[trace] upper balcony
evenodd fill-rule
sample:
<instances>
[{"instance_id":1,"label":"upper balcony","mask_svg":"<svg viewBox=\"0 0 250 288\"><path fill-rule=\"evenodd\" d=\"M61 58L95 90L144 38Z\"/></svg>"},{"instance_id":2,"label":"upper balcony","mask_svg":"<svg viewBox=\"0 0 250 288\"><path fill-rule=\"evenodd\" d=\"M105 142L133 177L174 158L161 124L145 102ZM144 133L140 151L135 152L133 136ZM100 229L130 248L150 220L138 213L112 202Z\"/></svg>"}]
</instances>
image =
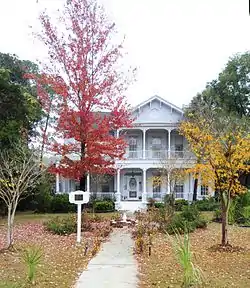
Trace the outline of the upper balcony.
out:
<instances>
[{"instance_id":1,"label":"upper balcony","mask_svg":"<svg viewBox=\"0 0 250 288\"><path fill-rule=\"evenodd\" d=\"M195 157L193 153L189 151L163 150L136 150L132 151L128 149L127 150L124 156L126 160L138 160L142 159L151 160L156 160L163 161L167 159L183 159L190 160L195 158Z\"/></svg>"},{"instance_id":2,"label":"upper balcony","mask_svg":"<svg viewBox=\"0 0 250 288\"><path fill-rule=\"evenodd\" d=\"M120 135L124 136L128 144L126 152L124 156L126 160L138 160L142 159L151 160L160 160L158 161L169 159L183 159L190 160L195 158L193 154L189 151L188 146L187 140L183 136L179 134L176 128L172 127L166 127L145 127L141 128L137 127L131 129L120 131Z\"/></svg>"}]
</instances>

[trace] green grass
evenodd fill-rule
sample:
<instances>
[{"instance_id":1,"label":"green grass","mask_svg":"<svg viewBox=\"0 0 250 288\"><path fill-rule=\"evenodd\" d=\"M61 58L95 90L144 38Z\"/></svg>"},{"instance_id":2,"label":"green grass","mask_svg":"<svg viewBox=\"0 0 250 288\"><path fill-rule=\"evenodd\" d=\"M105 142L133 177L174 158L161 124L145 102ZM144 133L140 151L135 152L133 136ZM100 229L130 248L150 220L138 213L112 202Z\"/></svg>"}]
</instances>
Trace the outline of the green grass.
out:
<instances>
[{"instance_id":1,"label":"green grass","mask_svg":"<svg viewBox=\"0 0 250 288\"><path fill-rule=\"evenodd\" d=\"M210 222L212 221L213 217L214 211L205 211L201 212L201 214L202 218Z\"/></svg>"},{"instance_id":2,"label":"green grass","mask_svg":"<svg viewBox=\"0 0 250 288\"><path fill-rule=\"evenodd\" d=\"M15 223L20 223L35 222L39 222L37 223L43 222L54 217L56 217L60 216L61 217L66 216L69 214L67 213L47 213L41 214L35 213L28 211L30 212L17 212L16 216L15 217ZM105 219L109 220L116 215L117 215L117 212L111 212L109 213L95 213L96 215L101 216ZM5 225L7 220L7 218L5 217L0 219L0 225ZM91 217L95 214L89 213L89 216Z\"/></svg>"}]
</instances>

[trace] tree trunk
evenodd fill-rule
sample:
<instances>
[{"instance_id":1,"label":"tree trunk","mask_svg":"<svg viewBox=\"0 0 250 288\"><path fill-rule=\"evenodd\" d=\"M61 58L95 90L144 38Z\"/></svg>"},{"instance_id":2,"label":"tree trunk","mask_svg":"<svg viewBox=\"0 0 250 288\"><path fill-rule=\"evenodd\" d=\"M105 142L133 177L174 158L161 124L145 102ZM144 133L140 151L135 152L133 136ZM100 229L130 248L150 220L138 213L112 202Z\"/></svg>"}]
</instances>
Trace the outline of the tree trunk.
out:
<instances>
[{"instance_id":1,"label":"tree trunk","mask_svg":"<svg viewBox=\"0 0 250 288\"><path fill-rule=\"evenodd\" d=\"M13 228L11 218L12 218L11 215L12 205L11 205L9 206L8 207L8 211L7 226L7 247L8 249L12 246L13 242Z\"/></svg>"},{"instance_id":2,"label":"tree trunk","mask_svg":"<svg viewBox=\"0 0 250 288\"><path fill-rule=\"evenodd\" d=\"M222 237L221 244L222 246L226 246L228 243L228 229L227 231L228 223L228 216L226 210L224 211L222 211Z\"/></svg>"},{"instance_id":3,"label":"tree trunk","mask_svg":"<svg viewBox=\"0 0 250 288\"><path fill-rule=\"evenodd\" d=\"M47 130L48 128L48 126L50 115L51 114L47 114L45 126L44 132L43 136L41 149L40 156L40 163L44 162L43 161L43 156L45 144Z\"/></svg>"},{"instance_id":4,"label":"tree trunk","mask_svg":"<svg viewBox=\"0 0 250 288\"><path fill-rule=\"evenodd\" d=\"M85 191L86 187L86 177L85 172L80 179L80 189L81 191ZM85 155L85 143L83 142L81 142L81 161L84 161Z\"/></svg>"},{"instance_id":5,"label":"tree trunk","mask_svg":"<svg viewBox=\"0 0 250 288\"><path fill-rule=\"evenodd\" d=\"M86 187L85 183L86 185L86 178L84 174L80 179L80 189L81 191L85 191Z\"/></svg>"},{"instance_id":6,"label":"tree trunk","mask_svg":"<svg viewBox=\"0 0 250 288\"><path fill-rule=\"evenodd\" d=\"M226 199L226 196L224 195L223 194L221 198L222 204L222 234L221 245L224 246L228 245L228 218L230 203L230 199Z\"/></svg>"},{"instance_id":7,"label":"tree trunk","mask_svg":"<svg viewBox=\"0 0 250 288\"><path fill-rule=\"evenodd\" d=\"M198 183L198 178L195 178L193 190L193 201L197 201L197 197Z\"/></svg>"},{"instance_id":8,"label":"tree trunk","mask_svg":"<svg viewBox=\"0 0 250 288\"><path fill-rule=\"evenodd\" d=\"M19 198L17 197L14 203L11 203L8 207L8 215L7 232L7 249L11 248L13 245L14 236L13 238L14 227L14 219L17 206L18 202L19 202Z\"/></svg>"}]
</instances>

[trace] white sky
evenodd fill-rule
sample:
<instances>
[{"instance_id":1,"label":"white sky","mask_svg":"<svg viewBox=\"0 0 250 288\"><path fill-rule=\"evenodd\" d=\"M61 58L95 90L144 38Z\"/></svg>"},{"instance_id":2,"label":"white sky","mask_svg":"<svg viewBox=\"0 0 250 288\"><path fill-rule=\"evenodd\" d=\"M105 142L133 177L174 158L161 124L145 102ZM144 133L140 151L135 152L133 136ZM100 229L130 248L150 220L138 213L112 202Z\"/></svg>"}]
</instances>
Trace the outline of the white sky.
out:
<instances>
[{"instance_id":1,"label":"white sky","mask_svg":"<svg viewBox=\"0 0 250 288\"><path fill-rule=\"evenodd\" d=\"M116 23L121 36L126 34L126 49L128 53L127 60L129 64L138 67L137 82L131 86L127 93L129 101L133 106L156 94L177 105L188 104L192 97L204 88L207 82L215 78L227 61L229 57L235 53L250 50L250 17L248 13L248 0L102 0L105 4L106 9ZM61 7L64 0L39 0L37 5L37 0L0 0L0 23L1 31L0 52L16 53L21 59L29 59L33 61L45 57L45 49L33 42L29 25L36 26L38 13L43 6L52 9Z\"/></svg>"}]
</instances>

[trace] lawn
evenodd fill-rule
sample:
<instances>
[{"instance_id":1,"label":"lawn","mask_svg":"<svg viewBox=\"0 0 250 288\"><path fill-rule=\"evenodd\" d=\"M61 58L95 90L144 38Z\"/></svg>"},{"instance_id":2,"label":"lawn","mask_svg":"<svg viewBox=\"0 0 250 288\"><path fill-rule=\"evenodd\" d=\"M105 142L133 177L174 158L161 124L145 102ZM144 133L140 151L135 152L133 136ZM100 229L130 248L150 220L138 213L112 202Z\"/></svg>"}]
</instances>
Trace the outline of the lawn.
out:
<instances>
[{"instance_id":1,"label":"lawn","mask_svg":"<svg viewBox=\"0 0 250 288\"><path fill-rule=\"evenodd\" d=\"M28 223L26 222L33 223L42 223L47 220L53 217L61 216L65 216L68 214L64 213L53 213L55 214L47 213L43 214L28 212L18 212L15 217L15 223L19 224L20 223ZM97 213L95 214L103 217L108 220L112 218L117 213L112 212L110 213ZM0 227L3 225L5 225L7 220L6 218L0 218ZM89 214L91 218L92 213L89 213Z\"/></svg>"},{"instance_id":2,"label":"lawn","mask_svg":"<svg viewBox=\"0 0 250 288\"><path fill-rule=\"evenodd\" d=\"M250 228L242 228L235 226L230 226L229 231L229 237L231 245L243 247L245 251L237 252L213 252L208 248L220 242L220 233L221 225L216 223L211 223L206 230L199 229L190 234L191 245L194 256L193 261L203 271L204 279L204 284L200 287L211 287L216 288L229 287L246 288L250 287ZM140 288L144 288L155 287L159 288L174 287L181 287L181 271L180 267L177 263L171 247L166 238L163 234L157 234L154 238L153 242L152 255L149 257L146 253L138 256L141 275Z\"/></svg>"},{"instance_id":3,"label":"lawn","mask_svg":"<svg viewBox=\"0 0 250 288\"><path fill-rule=\"evenodd\" d=\"M62 236L51 234L45 230L42 223L49 218L58 216L58 214L39 214L19 213L16 218L15 235L15 252L4 251L0 252L0 288L1 284L7 282L16 283L21 286L25 272L25 268L20 256L24 248L28 246L37 246L41 247L44 253L42 265L39 268L37 280L34 286L38 288L53 287L67 288L72 287L80 272L84 269L93 255L92 254L94 242L96 239L96 231L82 233L83 238L83 243L79 246L76 245L76 235ZM0 221L0 249L4 247L6 235L6 228L5 224L6 219ZM108 221L115 213L106 213L101 215L104 219L103 223ZM86 243L89 248L86 255ZM64 214L59 215L64 216ZM30 287L26 285L25 287Z\"/></svg>"}]
</instances>

